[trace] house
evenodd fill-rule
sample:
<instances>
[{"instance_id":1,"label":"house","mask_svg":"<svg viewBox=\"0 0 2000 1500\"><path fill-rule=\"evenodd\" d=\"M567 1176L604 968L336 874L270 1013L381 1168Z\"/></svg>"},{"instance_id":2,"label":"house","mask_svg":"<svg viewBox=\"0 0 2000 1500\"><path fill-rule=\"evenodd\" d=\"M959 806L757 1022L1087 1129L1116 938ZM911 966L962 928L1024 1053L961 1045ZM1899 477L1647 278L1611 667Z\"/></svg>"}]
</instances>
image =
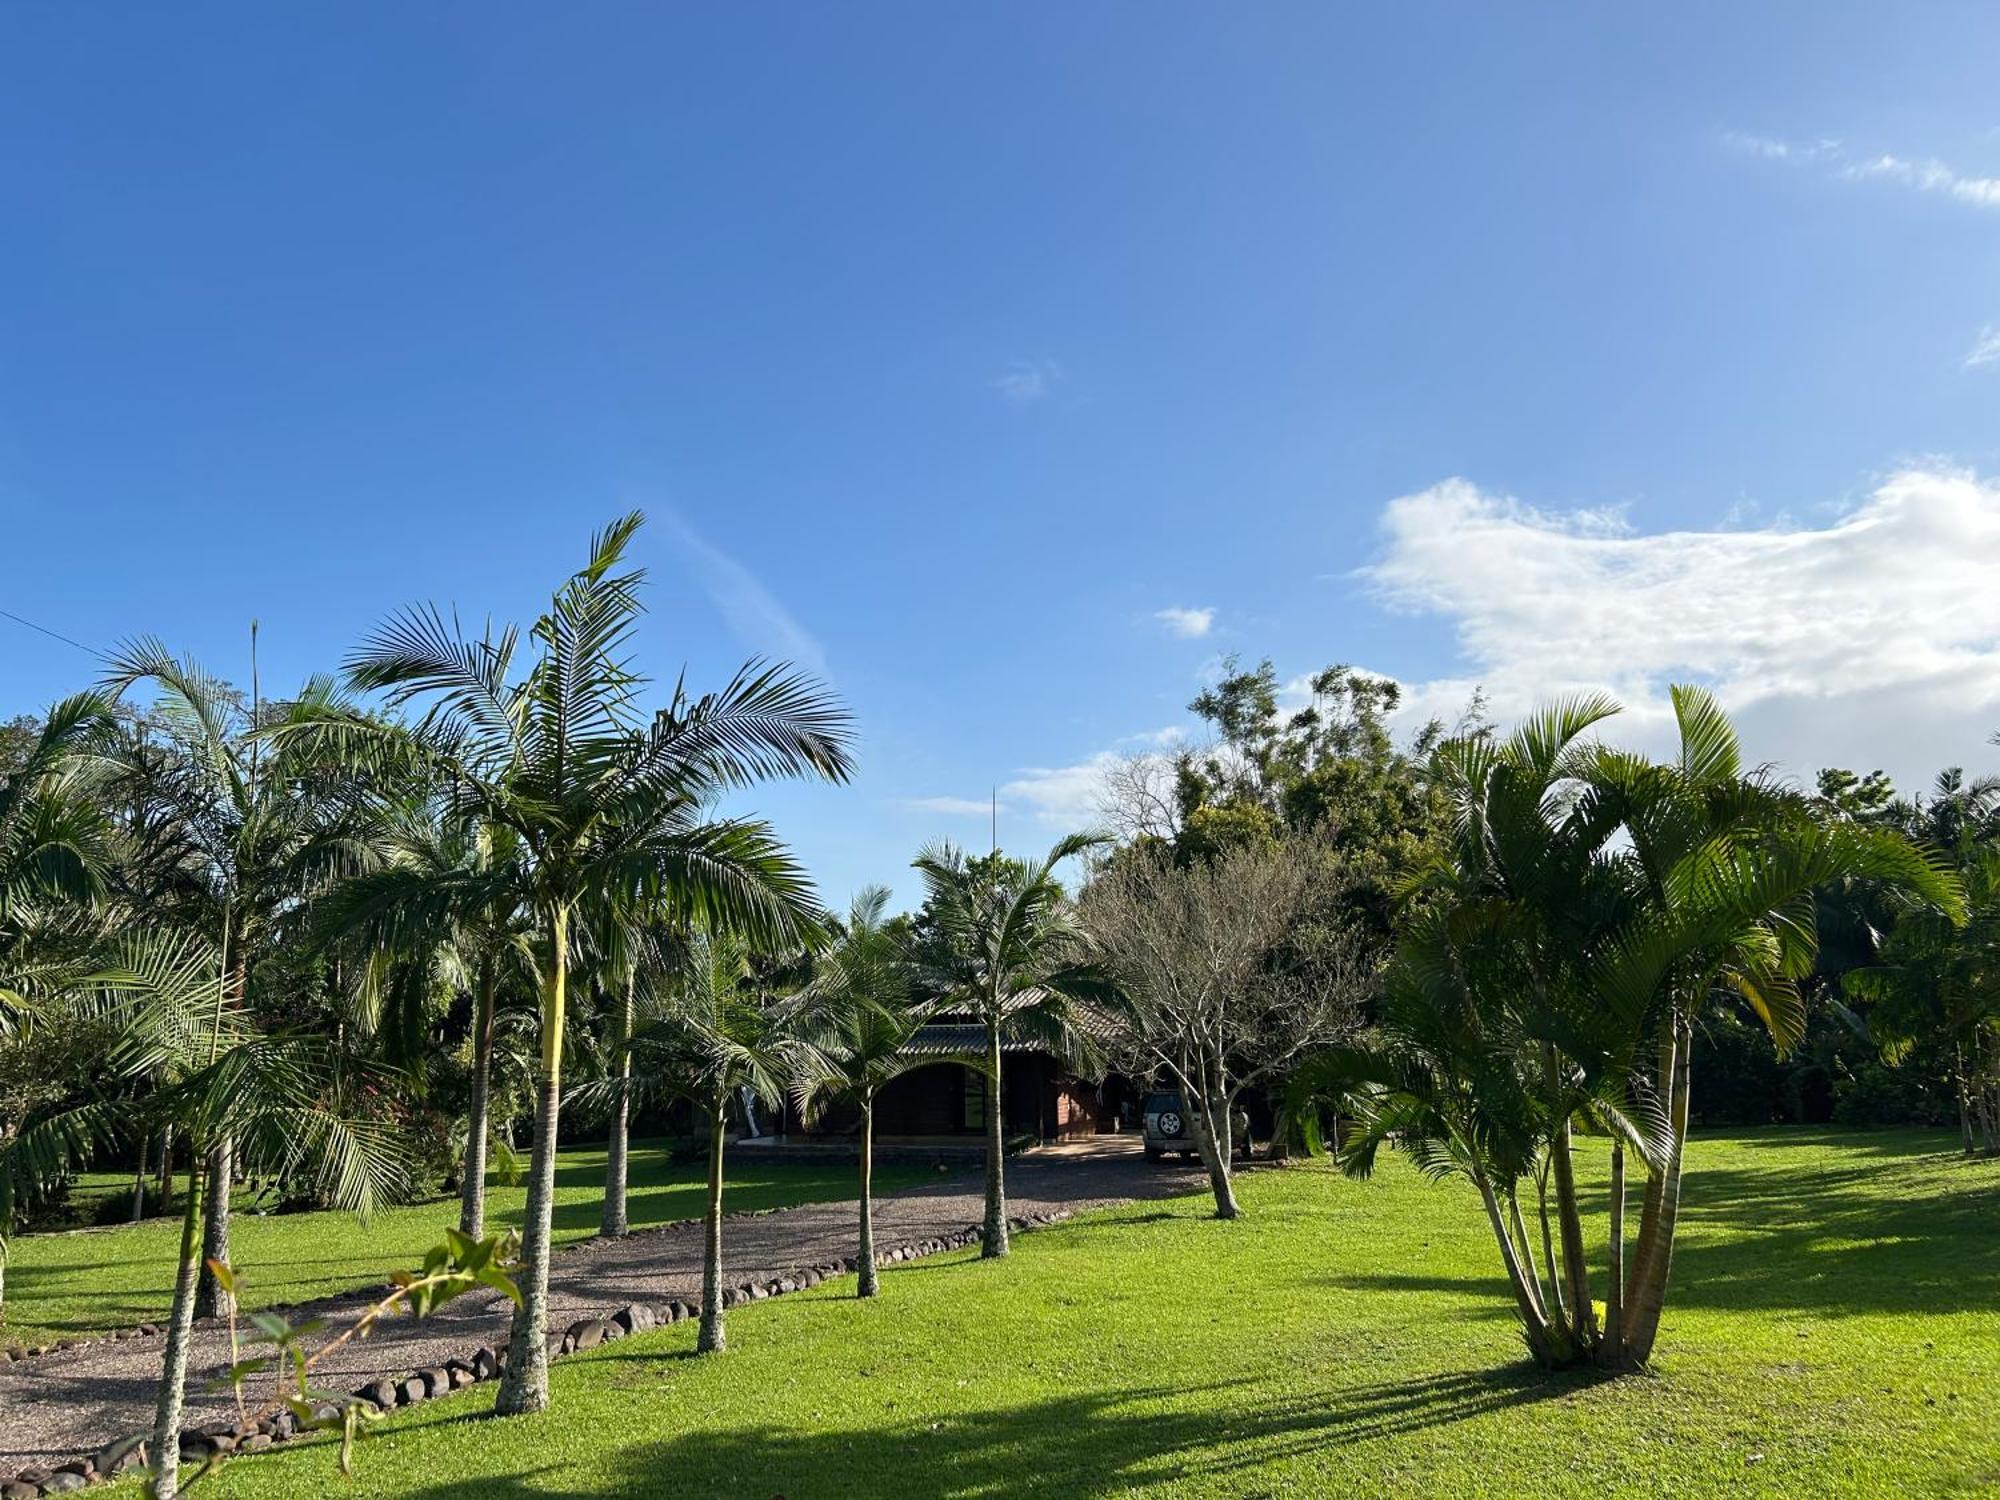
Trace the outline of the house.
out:
<instances>
[{"instance_id":1,"label":"house","mask_svg":"<svg viewBox=\"0 0 2000 1500\"><path fill-rule=\"evenodd\" d=\"M986 1077L954 1059L985 1054L986 1037L983 1025L939 1023L920 1027L908 1050L940 1059L895 1079L878 1095L875 1111L875 1139L882 1144L977 1145L986 1137ZM1081 1078L1031 1041L1007 1040L1002 1042L1002 1104L1004 1132L1009 1142L1047 1142L1118 1131L1122 1122L1135 1121L1136 1092L1124 1077L1113 1074L1100 1081ZM830 1143L852 1138L859 1129L859 1110L851 1104L832 1106L807 1129L793 1104L786 1104L782 1132L793 1141Z\"/></svg>"}]
</instances>

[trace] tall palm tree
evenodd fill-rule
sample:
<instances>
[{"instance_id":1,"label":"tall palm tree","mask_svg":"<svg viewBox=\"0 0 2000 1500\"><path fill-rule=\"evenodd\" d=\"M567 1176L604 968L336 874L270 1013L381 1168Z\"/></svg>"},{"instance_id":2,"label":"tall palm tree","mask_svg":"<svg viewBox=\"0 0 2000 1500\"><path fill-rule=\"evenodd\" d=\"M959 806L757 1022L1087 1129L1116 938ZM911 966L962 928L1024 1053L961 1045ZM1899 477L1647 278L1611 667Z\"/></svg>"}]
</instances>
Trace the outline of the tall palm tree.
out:
<instances>
[{"instance_id":1,"label":"tall palm tree","mask_svg":"<svg viewBox=\"0 0 2000 1500\"><path fill-rule=\"evenodd\" d=\"M1101 835L1078 833L1060 839L1042 859L1032 864L994 856L974 861L949 842L925 848L914 863L926 887L926 912L934 928L919 955L919 983L935 997L935 1010L971 1015L986 1032L986 1198L983 1257L1007 1255L1009 1243L1005 1198L1002 1063L1003 1043L1016 1039L1037 1042L1057 1055L1081 1062L1090 1054L1089 1041L1075 1023L1075 1006L1097 993L1098 979L1087 963L1088 940L1055 870L1063 861L1106 843Z\"/></svg>"},{"instance_id":2,"label":"tall palm tree","mask_svg":"<svg viewBox=\"0 0 2000 1500\"><path fill-rule=\"evenodd\" d=\"M313 680L293 702L266 709L254 690L249 702L190 658L175 658L155 639L138 639L113 652L105 687L118 695L143 682L155 692L153 717L162 737L133 743L123 770L121 792L139 812L133 827L137 861L147 869L147 914L211 936L230 971L228 985L254 1011L254 972L286 913L340 876L366 867L370 857L362 829L360 788L344 766L267 744L263 730L346 711L347 703L329 681ZM226 1312L228 1291L205 1266L228 1262L233 1140L225 1131L210 1138L198 1316Z\"/></svg>"},{"instance_id":3,"label":"tall palm tree","mask_svg":"<svg viewBox=\"0 0 2000 1500\"><path fill-rule=\"evenodd\" d=\"M540 1005L536 1120L523 1246L522 1294L496 1410L506 1415L543 1409L548 1403L546 1331L548 1263L570 970L581 940L579 910L592 901L661 901L687 921L745 932L761 940L794 941L817 921L817 908L804 872L764 822L713 816L709 808L721 793L775 776L816 776L838 782L850 776L851 720L823 686L786 667L751 663L719 691L692 699L678 687L668 705L648 715L641 700L647 683L630 662L643 573L621 565L642 517L634 512L594 537L587 565L563 584L530 632L534 656L521 671L521 633L512 627L470 639L434 607L412 608L395 617L350 657L348 678L357 690L383 690L393 708L420 702L427 710L413 726L386 727L357 714L327 715L314 734L352 759L421 764L446 796L485 823L514 831L520 857L492 871L495 904L514 903L535 917Z\"/></svg>"},{"instance_id":4,"label":"tall palm tree","mask_svg":"<svg viewBox=\"0 0 2000 1500\"><path fill-rule=\"evenodd\" d=\"M884 1086L920 1067L951 1063L983 1071L986 1059L910 1049L925 1012L913 997L907 942L884 918L891 892L877 885L858 893L844 922L838 924L829 947L817 957L817 973L801 999L793 1091L802 1113L809 1120L833 1102L852 1103L859 1111L859 1297L873 1297L880 1289L874 1253L872 1181L875 1104Z\"/></svg>"},{"instance_id":5,"label":"tall palm tree","mask_svg":"<svg viewBox=\"0 0 2000 1500\"><path fill-rule=\"evenodd\" d=\"M331 1051L319 1037L264 1035L247 1013L218 947L198 935L166 933L131 938L90 990L97 1017L115 1019L121 1036L109 1059L114 1076L161 1078L151 1111L174 1121L190 1148L175 1280L151 1445L151 1494L169 1500L178 1492L178 1454L191 1328L196 1312L206 1147L220 1135L232 1139L247 1164L281 1174L310 1169L331 1202L364 1213L402 1196L409 1180L391 1128L343 1107ZM102 1117L74 1122L79 1132L106 1127Z\"/></svg>"},{"instance_id":6,"label":"tall palm tree","mask_svg":"<svg viewBox=\"0 0 2000 1500\"><path fill-rule=\"evenodd\" d=\"M111 830L98 790L100 766L113 736L110 703L97 694L81 694L53 706L14 772L0 780L0 1034L12 1045L25 1047L44 1020L53 1035L65 1029L48 1008L81 972L88 972L101 931ZM67 1128L68 1111L53 1082L38 1097L0 1107L0 1315L4 1315L8 1247L19 1207L67 1173L86 1142Z\"/></svg>"},{"instance_id":7,"label":"tall palm tree","mask_svg":"<svg viewBox=\"0 0 2000 1500\"><path fill-rule=\"evenodd\" d=\"M721 1280L724 1156L730 1103L745 1094L768 1103L779 1099L793 1059L792 1007L780 1006L761 992L750 946L740 937L710 933L697 936L691 943L676 994L659 1018L633 1035L628 1049L650 1057L672 1091L691 1101L706 1118L709 1135L702 1306L697 1348L700 1353L720 1352L727 1347Z\"/></svg>"},{"instance_id":8,"label":"tall palm tree","mask_svg":"<svg viewBox=\"0 0 2000 1500\"><path fill-rule=\"evenodd\" d=\"M471 1075L460 1188L460 1230L473 1239L483 1239L493 1063L500 997L520 980L533 980L532 918L522 904L521 840L514 829L482 820L468 808L434 796L385 807L377 839L382 865L341 882L318 903L313 927L320 942L352 941L366 952L411 966L419 976L447 969L471 995Z\"/></svg>"}]
</instances>

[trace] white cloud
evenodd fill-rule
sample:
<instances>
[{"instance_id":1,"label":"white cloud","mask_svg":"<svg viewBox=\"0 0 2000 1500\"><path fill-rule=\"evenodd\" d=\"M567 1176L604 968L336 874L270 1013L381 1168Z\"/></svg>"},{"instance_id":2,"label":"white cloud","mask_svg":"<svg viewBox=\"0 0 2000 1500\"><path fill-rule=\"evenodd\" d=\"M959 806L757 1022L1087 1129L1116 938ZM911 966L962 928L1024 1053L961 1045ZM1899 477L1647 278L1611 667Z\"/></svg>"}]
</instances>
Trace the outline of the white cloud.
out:
<instances>
[{"instance_id":1,"label":"white cloud","mask_svg":"<svg viewBox=\"0 0 2000 1500\"><path fill-rule=\"evenodd\" d=\"M1726 145L1767 160L1803 165L1823 163L1832 167L1837 178L1850 181L1888 180L1922 192L1939 193L1978 207L2000 208L2000 178L1963 174L1937 158L1912 158L1883 153L1869 156L1853 156L1835 139L1799 142L1732 130L1721 137Z\"/></svg>"},{"instance_id":2,"label":"white cloud","mask_svg":"<svg viewBox=\"0 0 2000 1500\"><path fill-rule=\"evenodd\" d=\"M1727 131L1722 136L1724 143L1736 149L1771 160L1800 161L1821 158L1839 152L1839 142L1831 140L1796 142L1749 132Z\"/></svg>"},{"instance_id":3,"label":"white cloud","mask_svg":"<svg viewBox=\"0 0 2000 1500\"><path fill-rule=\"evenodd\" d=\"M1021 405L1036 402L1050 396L1065 377L1061 366L1054 360L1042 359L1031 361L1016 361L990 382L992 387L1008 400Z\"/></svg>"},{"instance_id":4,"label":"white cloud","mask_svg":"<svg viewBox=\"0 0 2000 1500\"><path fill-rule=\"evenodd\" d=\"M1188 737L1188 730L1182 725L1170 725L1156 730L1142 731L1120 737L1116 744L1123 745L1142 745L1157 749L1167 749L1183 743Z\"/></svg>"},{"instance_id":5,"label":"white cloud","mask_svg":"<svg viewBox=\"0 0 2000 1500\"><path fill-rule=\"evenodd\" d=\"M820 643L802 627L757 578L732 557L709 544L682 519L670 514L665 519L701 585L734 633L754 650L823 673L826 665L825 653Z\"/></svg>"},{"instance_id":6,"label":"white cloud","mask_svg":"<svg viewBox=\"0 0 2000 1500\"><path fill-rule=\"evenodd\" d=\"M988 817L994 808L990 800L948 796L927 796L899 800L897 804L909 810L954 817Z\"/></svg>"},{"instance_id":7,"label":"white cloud","mask_svg":"<svg viewBox=\"0 0 2000 1500\"><path fill-rule=\"evenodd\" d=\"M1111 749L1098 752L1082 762L1066 766L1024 768L1014 779L1002 784L999 791L1006 803L1029 813L1036 821L1065 831L1093 826L1100 821L1107 774L1123 757Z\"/></svg>"},{"instance_id":8,"label":"white cloud","mask_svg":"<svg viewBox=\"0 0 2000 1500\"><path fill-rule=\"evenodd\" d=\"M1164 626L1170 634L1183 638L1200 638L1209 634L1217 612L1211 607L1195 608L1169 607L1155 611L1153 618Z\"/></svg>"},{"instance_id":9,"label":"white cloud","mask_svg":"<svg viewBox=\"0 0 2000 1500\"><path fill-rule=\"evenodd\" d=\"M1943 193L1962 201L1982 207L2000 207L2000 178L1962 175L1937 159L1912 160L1884 154L1848 165L1842 175L1853 179L1886 178L1922 191Z\"/></svg>"},{"instance_id":10,"label":"white cloud","mask_svg":"<svg viewBox=\"0 0 2000 1500\"><path fill-rule=\"evenodd\" d=\"M2000 329L1988 324L1981 331L1973 347L1964 360L1965 368L1974 368L2000 361Z\"/></svg>"},{"instance_id":11,"label":"white cloud","mask_svg":"<svg viewBox=\"0 0 2000 1500\"><path fill-rule=\"evenodd\" d=\"M1944 764L1978 764L1992 756L1985 743L2000 721L2000 488L1958 470L1912 470L1893 476L1864 501L1825 526L1651 533L1607 530L1604 512L1551 513L1455 480L1389 503L1382 519L1387 551L1364 575L1385 605L1455 620L1463 667L1445 678L1407 685L1406 716L1454 718L1477 685L1502 723L1558 694L1604 688L1627 705L1615 736L1657 749L1672 732L1666 689L1674 681L1704 682L1736 714L1752 759L1773 761L1803 780L1827 764L1887 768L1904 785L1918 785Z\"/></svg>"}]
</instances>

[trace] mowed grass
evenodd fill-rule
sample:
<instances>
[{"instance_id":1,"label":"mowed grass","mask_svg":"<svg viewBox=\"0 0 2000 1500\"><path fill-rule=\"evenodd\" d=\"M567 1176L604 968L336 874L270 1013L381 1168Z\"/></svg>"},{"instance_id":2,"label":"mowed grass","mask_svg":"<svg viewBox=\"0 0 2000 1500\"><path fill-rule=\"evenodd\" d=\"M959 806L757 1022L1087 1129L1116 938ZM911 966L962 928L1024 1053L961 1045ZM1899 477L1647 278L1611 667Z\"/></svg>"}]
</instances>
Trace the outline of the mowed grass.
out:
<instances>
[{"instance_id":1,"label":"mowed grass","mask_svg":"<svg viewBox=\"0 0 2000 1500\"><path fill-rule=\"evenodd\" d=\"M167 1316L179 1239L179 1218L108 1228L22 1236L10 1246L4 1342L31 1344L110 1331ZM393 1271L413 1267L458 1219L458 1203L452 1198L395 1208L364 1222L347 1213L237 1214L232 1228L232 1260L246 1283L244 1301L251 1308L306 1301L384 1282ZM725 1207L734 1213L854 1196L856 1171L852 1163L746 1162L729 1166ZM633 1228L702 1216L705 1204L705 1163L672 1164L663 1142L636 1142L630 1159L629 1216ZM597 1231L605 1166L603 1147L564 1150L558 1161L554 1233L558 1244L588 1238ZM524 1185L489 1183L488 1229L518 1226L525 1206ZM887 1191L936 1174L918 1166L884 1165L876 1170Z\"/></svg>"},{"instance_id":2,"label":"mowed grass","mask_svg":"<svg viewBox=\"0 0 2000 1500\"><path fill-rule=\"evenodd\" d=\"M1022 1236L1005 1262L958 1255L887 1270L882 1299L854 1302L851 1279L730 1312L730 1353L697 1359L689 1324L616 1343L554 1367L552 1410L530 1418L492 1419L490 1385L392 1417L357 1453L357 1480L342 1485L323 1441L238 1460L204 1483L217 1498L337 1493L445 1500L538 1495L975 1496L1010 1494L1212 1496L1970 1495L2000 1488L2000 1162L1963 1163L1944 1134L1775 1131L1697 1140L1690 1173L1690 1212L1655 1377L1544 1376L1524 1364L1485 1225L1469 1190L1425 1185L1399 1160L1362 1185L1315 1166L1256 1174L1243 1185L1250 1217L1230 1226L1207 1219L1199 1198L1132 1206Z\"/></svg>"}]
</instances>

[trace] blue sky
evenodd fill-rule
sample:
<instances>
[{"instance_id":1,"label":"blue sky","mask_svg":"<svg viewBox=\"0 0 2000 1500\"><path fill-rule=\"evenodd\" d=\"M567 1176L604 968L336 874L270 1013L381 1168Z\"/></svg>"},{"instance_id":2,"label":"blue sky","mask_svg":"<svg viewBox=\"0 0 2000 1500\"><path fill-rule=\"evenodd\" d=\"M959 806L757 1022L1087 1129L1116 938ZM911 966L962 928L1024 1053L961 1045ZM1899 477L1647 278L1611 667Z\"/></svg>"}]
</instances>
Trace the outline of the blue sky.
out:
<instances>
[{"instance_id":1,"label":"blue sky","mask_svg":"<svg viewBox=\"0 0 2000 1500\"><path fill-rule=\"evenodd\" d=\"M869 879L911 890L907 859L931 835L984 841L987 788L1001 786L1003 842L1040 844L1089 814L1095 767L1172 729L1221 654L1271 655L1287 677L1342 659L1407 681L1419 711L1449 712L1479 682L1503 715L1562 687L1607 683L1633 703L1627 733L1656 741L1666 681L1712 680L1741 715L1754 752L1803 775L1827 760L1886 765L1905 778L2000 759L2000 589L2000 339L1999 14L1980 6L1385 7L1136 5L184 7L12 4L0 10L0 506L8 565L0 606L94 645L146 630L238 677L253 616L274 685L329 665L378 618L414 598L525 619L606 517L638 505L654 517L637 550L656 578L644 660L703 682L757 651L819 665L857 711L865 756L857 785L760 796L838 901ZM39 706L92 676L85 655L0 619L0 713Z\"/></svg>"}]
</instances>

